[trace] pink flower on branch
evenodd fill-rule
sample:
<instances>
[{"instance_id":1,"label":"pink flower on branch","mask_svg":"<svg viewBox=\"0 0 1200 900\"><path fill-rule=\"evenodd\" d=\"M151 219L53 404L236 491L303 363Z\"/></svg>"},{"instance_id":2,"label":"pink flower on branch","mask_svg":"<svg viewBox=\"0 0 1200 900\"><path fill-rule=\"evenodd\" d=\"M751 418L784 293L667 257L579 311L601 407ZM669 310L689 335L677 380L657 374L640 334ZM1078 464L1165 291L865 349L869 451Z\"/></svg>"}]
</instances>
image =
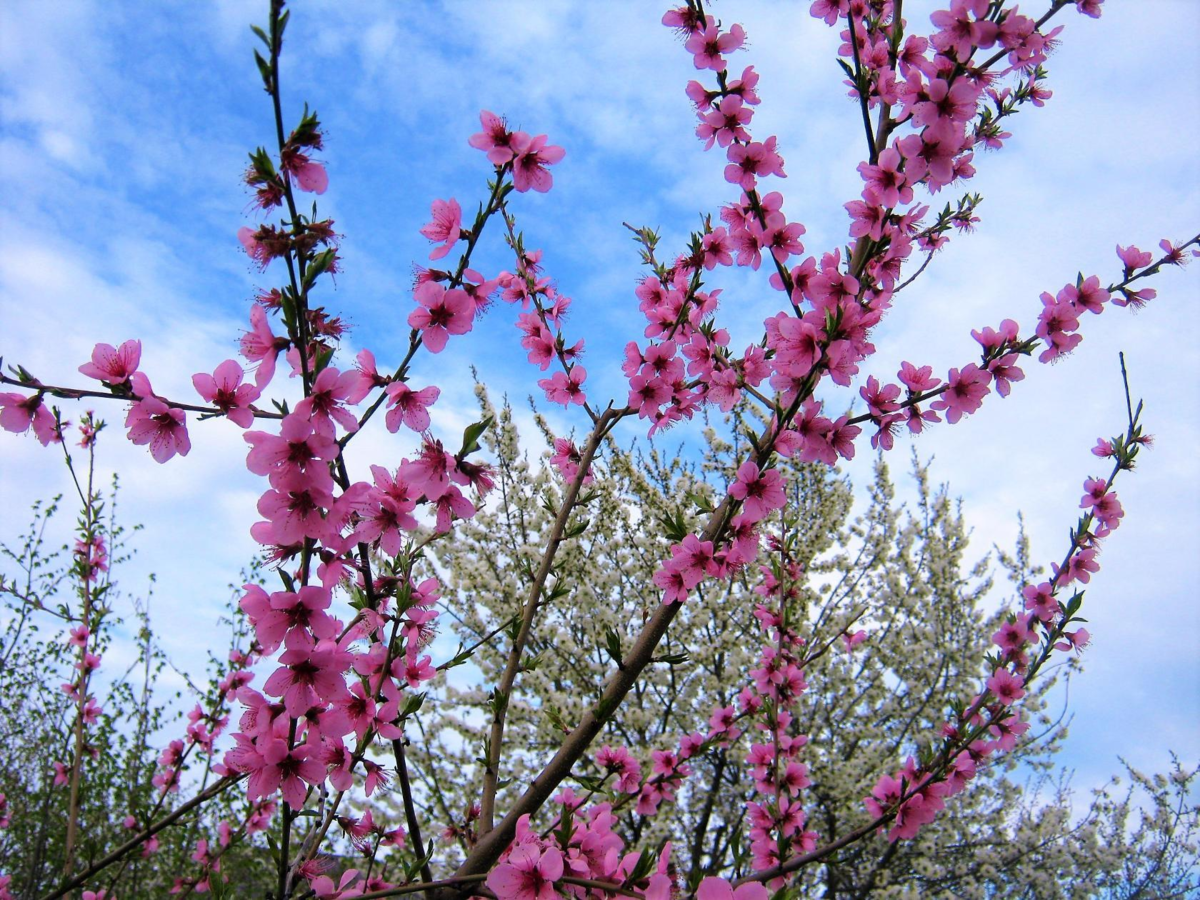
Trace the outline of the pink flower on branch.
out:
<instances>
[{"instance_id":1,"label":"pink flower on branch","mask_svg":"<svg viewBox=\"0 0 1200 900\"><path fill-rule=\"evenodd\" d=\"M716 24L710 22L703 30L692 33L685 43L684 49L693 54L694 65L698 69L710 69L717 72L722 72L728 67L723 55L740 49L745 43L746 34L741 25L734 23L728 32L721 34Z\"/></svg>"},{"instance_id":2,"label":"pink flower on branch","mask_svg":"<svg viewBox=\"0 0 1200 900\"><path fill-rule=\"evenodd\" d=\"M553 885L565 874L563 855L557 847L548 847L544 849L533 841L514 845L505 861L493 869L488 875L486 884L500 900L559 900L560 895Z\"/></svg>"},{"instance_id":3,"label":"pink flower on branch","mask_svg":"<svg viewBox=\"0 0 1200 900\"><path fill-rule=\"evenodd\" d=\"M34 434L44 446L61 440L53 413L43 403L42 394L25 395L14 393L0 393L0 428L11 432L20 434L32 428Z\"/></svg>"},{"instance_id":4,"label":"pink flower on branch","mask_svg":"<svg viewBox=\"0 0 1200 900\"><path fill-rule=\"evenodd\" d=\"M549 379L540 379L537 384L544 390L549 401L567 406L571 404L582 405L586 402L586 397L582 389L587 373L583 366L574 365L569 373L557 372Z\"/></svg>"},{"instance_id":5,"label":"pink flower on branch","mask_svg":"<svg viewBox=\"0 0 1200 900\"><path fill-rule=\"evenodd\" d=\"M515 155L512 145L514 135L507 130L506 124L502 118L484 109L480 114L480 120L483 130L471 136L468 140L469 146L485 151L489 160L493 165L500 166L511 161Z\"/></svg>"},{"instance_id":6,"label":"pink flower on branch","mask_svg":"<svg viewBox=\"0 0 1200 900\"><path fill-rule=\"evenodd\" d=\"M988 690L1003 704L1007 706L1022 698L1025 694L1023 679L1004 668L998 668L986 682Z\"/></svg>"},{"instance_id":7,"label":"pink flower on branch","mask_svg":"<svg viewBox=\"0 0 1200 900\"><path fill-rule=\"evenodd\" d=\"M443 201L439 199L433 201L431 209L432 213L432 221L421 228L420 233L432 242L443 244L431 250L429 257L432 261L444 258L458 241L461 233L461 208L456 200Z\"/></svg>"},{"instance_id":8,"label":"pink flower on branch","mask_svg":"<svg viewBox=\"0 0 1200 900\"><path fill-rule=\"evenodd\" d=\"M980 369L976 364L970 364L960 369L952 368L947 379L947 389L940 399L930 405L934 410L945 411L947 421L952 424L957 423L963 416L976 412L982 404L982 400L990 391L989 384L991 377L987 371Z\"/></svg>"},{"instance_id":9,"label":"pink flower on branch","mask_svg":"<svg viewBox=\"0 0 1200 900\"><path fill-rule=\"evenodd\" d=\"M270 382L274 374L278 353L289 346L288 338L278 338L272 333L267 317L267 310L260 304L256 303L251 307L250 316L251 329L243 334L240 341L240 354L249 361L259 363L256 373L255 382L261 390Z\"/></svg>"},{"instance_id":10,"label":"pink flower on branch","mask_svg":"<svg viewBox=\"0 0 1200 900\"><path fill-rule=\"evenodd\" d=\"M98 343L93 350L91 362L79 367L79 371L86 376L100 380L115 386L127 383L138 367L141 353L141 342L137 340L124 341L119 349L104 343Z\"/></svg>"},{"instance_id":11,"label":"pink flower on branch","mask_svg":"<svg viewBox=\"0 0 1200 900\"><path fill-rule=\"evenodd\" d=\"M698 900L767 900L770 895L766 888L762 883L755 881L744 884L735 889L731 885L726 879L717 877L707 877L702 879L695 895Z\"/></svg>"},{"instance_id":12,"label":"pink flower on branch","mask_svg":"<svg viewBox=\"0 0 1200 900\"><path fill-rule=\"evenodd\" d=\"M518 192L525 192L531 189L537 192L544 193L549 191L553 184L553 178L547 167L561 161L565 155L565 150L561 147L547 144L547 135L531 137L524 132L517 132L512 135L511 143L514 154L513 162L513 185Z\"/></svg>"},{"instance_id":13,"label":"pink flower on branch","mask_svg":"<svg viewBox=\"0 0 1200 900\"><path fill-rule=\"evenodd\" d=\"M476 309L475 304L467 293L460 289L448 290L436 282L428 281L419 285L413 295L420 307L408 316L408 324L422 332L424 346L432 353L439 353L445 348L449 335L462 335L472 330Z\"/></svg>"},{"instance_id":14,"label":"pink flower on branch","mask_svg":"<svg viewBox=\"0 0 1200 900\"><path fill-rule=\"evenodd\" d=\"M388 409L385 420L388 431L396 433L402 424L416 432L425 432L430 426L430 418L428 410L440 397L440 388L433 386L414 391L405 382L393 382L386 387Z\"/></svg>"},{"instance_id":15,"label":"pink flower on branch","mask_svg":"<svg viewBox=\"0 0 1200 900\"><path fill-rule=\"evenodd\" d=\"M737 472L737 478L729 487L729 495L743 502L742 516L750 522L760 521L772 512L782 507L786 501L782 477L778 471L772 470L761 471L753 462L747 461L740 466Z\"/></svg>"},{"instance_id":16,"label":"pink flower on branch","mask_svg":"<svg viewBox=\"0 0 1200 900\"><path fill-rule=\"evenodd\" d=\"M218 408L231 420L244 429L249 427L253 423L254 415L249 406L261 395L261 390L254 385L241 383L245 373L235 360L226 360L218 366L212 375L205 373L198 373L192 376L193 385L202 398Z\"/></svg>"},{"instance_id":17,"label":"pink flower on branch","mask_svg":"<svg viewBox=\"0 0 1200 900\"><path fill-rule=\"evenodd\" d=\"M133 403L126 416L125 423L129 440L136 445L149 445L152 457L159 463L165 463L175 455L186 456L191 448L183 410L171 407L164 401L152 394L149 382L142 376L140 386L135 378L135 391L142 392L140 399Z\"/></svg>"}]
</instances>

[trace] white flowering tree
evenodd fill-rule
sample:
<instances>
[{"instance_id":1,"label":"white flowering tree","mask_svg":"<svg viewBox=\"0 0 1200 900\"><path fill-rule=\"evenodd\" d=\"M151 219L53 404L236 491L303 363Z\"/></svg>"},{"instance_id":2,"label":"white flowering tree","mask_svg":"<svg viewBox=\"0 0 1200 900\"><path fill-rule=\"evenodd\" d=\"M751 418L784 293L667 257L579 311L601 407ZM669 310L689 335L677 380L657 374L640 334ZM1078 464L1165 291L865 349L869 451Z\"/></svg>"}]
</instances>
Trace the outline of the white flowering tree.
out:
<instances>
[{"instance_id":1,"label":"white flowering tree","mask_svg":"<svg viewBox=\"0 0 1200 900\"><path fill-rule=\"evenodd\" d=\"M575 791L608 790L624 832L649 842L677 839L675 859L690 881L722 871L746 849L745 803L753 794L751 732L689 759L692 773L676 791L652 804L623 788L614 761L626 750L645 774L679 737L737 700L728 673L756 667L756 605L782 582L815 648L804 674L809 686L797 728L809 737L805 765L815 826L830 836L852 831L874 780L864 773L898 754L915 753L940 723L940 710L970 700L992 637L1024 600L995 604L1011 585L993 585L986 554L972 562L962 515L945 488L933 488L928 467L913 461L917 506L906 511L896 502L888 469L880 459L865 508L854 516L851 484L826 466L793 463L784 469L789 499L772 531L772 549L759 571L697 595L671 626L655 666L606 724ZM1136 889L1169 892L1194 883L1196 808L1186 800L1195 773L1177 765L1170 780L1141 778L1148 819L1137 832L1125 828L1131 804L1099 793L1083 807L1054 760L1066 733L1065 708L1047 705L1049 688L1078 668L1078 656L1024 699L1031 725L994 764L981 766L969 790L915 841L866 840L803 875L801 897L1138 897ZM725 427L708 429L706 451L689 463L652 448L623 448L610 440L588 486L590 526L560 549L560 576L581 587L548 606L508 709L508 733L515 749L507 793L533 776L561 742L565 725L598 701L602 677L658 600L649 583L668 539L646 539L643 518L688 525L712 499L711 482L732 477ZM548 449L541 455L520 437L508 403L496 409L480 386L481 414L494 423L485 436L503 502L479 512L456 543L433 552L435 570L445 579L447 607L456 611L452 628L464 647L476 646L471 666L449 670L448 684L413 717L420 734L413 760L420 801L431 817L448 823L442 840L463 850L475 841L486 724L477 713L503 669L520 594L559 497L559 483L544 457L561 460L565 442L534 416ZM997 564L1017 586L1037 577L1023 536L1012 554L999 553ZM1132 877L1130 869L1160 852L1171 860L1143 879Z\"/></svg>"}]
</instances>

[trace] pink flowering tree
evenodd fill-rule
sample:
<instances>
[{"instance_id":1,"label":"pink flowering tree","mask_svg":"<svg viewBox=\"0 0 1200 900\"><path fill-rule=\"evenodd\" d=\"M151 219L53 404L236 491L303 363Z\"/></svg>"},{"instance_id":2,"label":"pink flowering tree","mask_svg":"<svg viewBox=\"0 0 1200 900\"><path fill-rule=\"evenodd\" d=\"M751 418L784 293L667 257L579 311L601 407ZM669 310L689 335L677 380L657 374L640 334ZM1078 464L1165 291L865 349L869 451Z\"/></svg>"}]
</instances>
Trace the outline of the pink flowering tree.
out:
<instances>
[{"instance_id":1,"label":"pink flowering tree","mask_svg":"<svg viewBox=\"0 0 1200 900\"><path fill-rule=\"evenodd\" d=\"M815 0L810 12L840 33L839 63L863 124L844 247L811 247L802 212L781 191L794 166L778 138L758 126L759 86L746 30L692 0L663 14L698 74L685 89L703 146L723 155L726 188L682 247L665 247L652 228L633 228L644 269L630 302L620 396L599 396L580 360L590 337L571 333L567 298L519 226L525 194L551 192L565 148L486 109L468 143L481 152L478 198L430 198L429 268L418 267L397 354L341 352L346 323L323 306L342 262L336 225L319 204L329 185L322 120L283 93L280 62L290 11L274 0L254 56L272 117L245 173L255 215L236 235L264 282L234 359L215 360L191 378L197 397L168 396L153 387L137 337L97 345L75 378L13 366L0 376L0 426L50 445L65 438L57 400L117 403L128 438L161 464L186 468L194 427L236 428L245 436L245 467L261 480L252 532L272 572L266 584L247 582L237 601L250 633L217 701L168 741L153 779L160 799L120 844L83 855L78 797L87 790L86 730L102 715L89 691L98 613L87 588L64 622L78 651L66 786L65 866L45 900L78 892L111 898L127 862L176 825L199 822L190 866L175 874L174 892L225 891L222 858L231 846L264 846L271 897L488 896L512 900L573 896L760 900L793 884L798 873L868 839L911 841L1028 729L1022 703L1051 667L1087 646L1082 589L1099 569L1098 550L1124 516L1115 489L1148 441L1136 402L1093 450L1104 471L1085 473L1081 512L1042 580L1022 585L1023 604L997 631L970 692L944 709L913 755L874 761L858 822L829 834L813 814L802 715L814 659L839 647L852 654L871 624L852 616L816 621L794 600L790 532L776 523L790 501L782 468L792 462L831 467L862 452L892 450L899 434L953 426L1020 388L1024 367L1060 361L1077 350L1093 317L1153 302L1160 276L1196 255L1200 234L1161 240L1153 252L1121 245L1110 269L1052 285L1038 298L1014 299L1012 316L970 331L977 347L945 372L923 362L916 347L893 374L873 359L886 318L943 247L977 223L980 198L968 191L937 210L930 195L967 188L986 148L1003 149L1018 115L1048 99L1044 64L1068 12L1099 18L1101 0L1053 0L1036 18L1002 0L956 0L925 22L905 21L899 0ZM641 518L656 600L609 641L598 696L563 726L560 744L515 785L510 705L556 604L570 603L574 590L561 555L587 529L606 444L621 423L638 423L651 438L714 408L737 416L724 467L672 519ZM454 436L431 428L442 387L416 378L413 367L474 330L493 329L510 317L548 403L565 406L578 432L555 443L556 483L544 498L549 519L534 548L514 548L513 617L449 658L435 658L429 638L455 608L431 560L486 503L507 503L482 444L487 416ZM694 598L734 579L758 579L752 665L729 671L726 700L670 737L647 772L631 749L597 741L661 656L666 636ZM471 808L439 811L417 797L408 757L421 736L416 714L436 697L438 675L494 641L505 659L474 713L484 721ZM743 741L748 790L737 845L688 876L677 867L670 842L654 846L620 827L619 802L648 817L683 790L696 758ZM720 276L739 267L773 303L754 339L742 347L729 336ZM412 452L356 468L346 450L364 433L380 429L408 436ZM439 852L432 835L469 824L458 852ZM509 248L503 271L478 261L483 241ZM205 805L234 796L238 813L210 826ZM402 815L385 817L376 799L394 786ZM354 855L334 871L333 854Z\"/></svg>"}]
</instances>

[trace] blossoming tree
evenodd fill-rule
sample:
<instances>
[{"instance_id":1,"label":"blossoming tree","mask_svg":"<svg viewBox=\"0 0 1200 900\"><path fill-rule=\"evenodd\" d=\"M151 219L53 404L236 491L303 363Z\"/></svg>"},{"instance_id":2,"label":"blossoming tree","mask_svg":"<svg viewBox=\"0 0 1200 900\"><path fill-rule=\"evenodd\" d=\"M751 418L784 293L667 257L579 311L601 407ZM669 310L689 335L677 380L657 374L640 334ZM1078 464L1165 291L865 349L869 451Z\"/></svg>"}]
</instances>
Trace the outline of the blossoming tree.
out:
<instances>
[{"instance_id":1,"label":"blossoming tree","mask_svg":"<svg viewBox=\"0 0 1200 900\"><path fill-rule=\"evenodd\" d=\"M705 148L724 154L728 195L683 247L664 248L653 229L634 229L646 271L634 292L640 316L621 361L628 394L598 399L565 315L570 303L517 225L523 193L551 191L564 149L486 109L468 143L482 153L479 204L431 197L431 267L417 271L403 352L394 359L337 355L345 324L319 304L340 263L337 231L316 200L328 187L321 120L307 107L296 117L282 89L281 58L290 11L274 0L254 56L274 120L268 147L254 149L245 178L261 216L237 235L265 282L239 346L242 360L218 361L192 378L198 401L156 393L135 338L98 343L78 383L13 366L2 378L0 425L50 444L63 439L65 423L49 398L123 403L127 436L160 464L187 465L190 417L244 430L247 469L265 480L252 530L274 572L268 584L247 583L238 602L254 637L160 759L157 801L130 812L130 839L96 856L82 857L78 798L88 785L88 730L101 715L91 691L103 611L86 580L105 561L95 525L96 493L82 480L81 601L65 611L78 674L63 688L77 707L62 776L68 792L64 872L46 900L76 891L109 898L130 856L217 798L241 797L242 807L199 841L177 891L223 890L221 856L266 829L274 866L272 897L490 896L541 900L558 894L751 900L794 885L797 874L881 832L889 842L914 840L990 761L1010 751L1028 727L1023 704L1050 664L1086 646L1081 589L1099 568L1097 550L1124 516L1112 486L1147 442L1134 402L1118 432L1094 446L1107 471L1084 482L1081 515L1046 578L1022 585L1023 606L996 630L981 680L944 708L909 759L874 759L860 821L829 834L809 811L807 671L841 644L851 653L870 631L869 609L816 617L797 586L803 556L786 521L785 465L834 465L866 446L889 451L898 432L952 426L1019 386L1027 360L1055 362L1078 348L1091 317L1154 300L1153 278L1197 253L1200 236L1162 241L1155 253L1120 245L1111 272L1079 277L1029 303L1029 313L972 330L979 353L942 372L916 358L892 374L873 368L873 334L953 233L975 225L979 198L970 192L936 210L928 198L974 176L980 148L1003 148L1015 113L1046 100L1044 64L1066 10L1099 18L1100 0L1056 0L1036 19L1001 0L955 0L923 27L905 20L900 0L816 0L810 11L842 34L839 62L862 118L861 192L847 202L849 245L805 251L806 228L779 190L786 148L756 127L759 74L734 60L746 51L746 32L693 0L664 13L699 75L685 86ZM430 430L440 386L414 382L412 362L501 317L482 314L497 304L515 306L519 340L547 400L578 415L580 440L561 439L552 460L559 476L535 550L500 551L512 567L512 619L480 638L504 659L476 713L484 718L473 807L461 823L422 816L408 767L418 714L439 671L467 662L478 646L435 660L426 645L442 614L456 615L431 561L496 493L497 475L481 448L487 417L454 438ZM599 690L561 721L559 746L533 761L514 746L510 717L556 607L573 601L568 548L590 528L605 445L619 423L639 420L652 437L711 408L740 415L725 461L669 518L640 517L655 601L607 637ZM595 742L656 666L673 666L691 600L737 578L758 585L750 661L724 671L724 702L664 738L648 774L628 748ZM743 741L748 792L738 836L684 873L670 848L619 828L622 803L646 817L678 795L700 759L729 748ZM776 302L756 341L738 347L723 324L721 272L745 267ZM345 451L367 429L412 434L415 452L356 472ZM347 815L356 796L369 803L394 776L404 822ZM329 874L322 859L342 833L364 852L361 866ZM485 273L474 267L480 242L500 239L513 251L509 268ZM182 800L185 768L200 761L217 777ZM440 854L427 838L448 826L462 834L461 854Z\"/></svg>"}]
</instances>

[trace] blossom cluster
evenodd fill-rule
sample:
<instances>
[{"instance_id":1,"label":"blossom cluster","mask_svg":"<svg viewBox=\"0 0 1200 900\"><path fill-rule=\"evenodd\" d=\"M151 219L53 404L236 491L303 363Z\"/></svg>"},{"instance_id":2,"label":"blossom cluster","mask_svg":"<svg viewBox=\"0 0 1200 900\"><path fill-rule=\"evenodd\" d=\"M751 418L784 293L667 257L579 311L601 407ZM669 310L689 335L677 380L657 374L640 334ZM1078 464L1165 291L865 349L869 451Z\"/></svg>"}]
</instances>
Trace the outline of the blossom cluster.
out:
<instances>
[{"instance_id":1,"label":"blossom cluster","mask_svg":"<svg viewBox=\"0 0 1200 900\"><path fill-rule=\"evenodd\" d=\"M706 732L686 733L674 749L653 751L649 776L629 748L604 744L589 762L600 773L585 798L564 787L549 828L536 830L529 809L513 808L499 838L472 843L464 871L501 900L538 900L639 891L648 900L667 900L681 891L667 845L657 856L630 849L615 828L622 807L648 818L673 799L697 756L750 735L748 762L755 793L746 806L751 869L774 889L818 844L799 799L809 780L794 709L804 698L808 625L789 602L800 571L788 558L788 536L769 534L770 519L787 505L778 457L832 466L854 456L857 441L890 451L901 427L916 435L936 423L956 424L1023 379L1022 356L1055 363L1080 345L1080 321L1112 305L1141 307L1155 295L1137 282L1183 260L1193 243L1162 242L1163 257L1118 245L1123 274L1106 287L1095 274L1044 294L1034 333L1024 338L1015 320L972 331L981 357L944 373L904 360L892 381L864 371L875 350L871 336L903 290L902 269L918 250L931 255L977 221L971 196L933 216L916 191L933 194L975 175L975 148L1003 146L1000 120L1048 100L1041 67L1060 33L1000 2L957 0L933 15L930 36L909 33L891 0L814 0L811 14L840 29L842 66L864 121L869 155L858 167L862 192L847 203L849 246L805 255L805 225L789 216L776 179L787 178L778 138L754 134L760 75L749 65L735 77L727 59L747 46L745 29L723 25L692 0L662 16L709 83L689 82L698 140L724 152L724 180L735 193L669 264L658 262L653 231L637 232L650 271L635 287L643 331L624 347L625 405L596 415L585 395L584 340L569 344L563 325L572 302L544 272L541 250L527 249L507 204L511 192L548 192L564 150L486 110L469 141L490 163L489 197L469 224L457 199L435 199L420 234L433 244L431 263L462 251L449 269L419 268L413 285L407 353L383 372L372 349L360 350L351 369L334 362L347 324L312 303L319 280L340 270L335 222L297 211L296 193L324 194L329 185L320 120L309 109L284 140L276 64L285 20L276 3L260 73L276 104L278 151L254 150L245 177L258 212L282 219L240 228L238 238L257 271L286 268L280 285L260 292L239 343L241 357L191 377L203 406L160 397L142 368L142 343L98 344L79 372L102 386L94 391L47 386L22 370L2 380L24 392L0 394L0 427L52 443L63 427L44 396L107 397L127 404L126 435L161 464L190 452L187 412L230 420L243 431L247 470L265 480L251 533L279 575L280 589L245 583L239 605L253 632L253 646L234 655L209 708L194 707L185 734L163 749L154 781L163 797L178 790L190 753L216 760L235 700L242 708L232 742L211 768L227 785L244 782L247 812L195 845L196 873L176 881L175 892L207 891L230 845L279 821L285 841L279 864L284 897L304 878L317 898L351 897L397 887L372 869L381 847L425 850L417 833L338 810L352 791L371 799L393 776L372 754L390 748L408 812L415 815L402 759L407 723L441 669L427 650L438 626L442 584L417 573L423 548L475 515L496 477L475 455L487 421L469 426L454 453L433 432L440 387L410 383L410 364L420 350L436 355L475 326L496 297L515 306L521 346L546 377L537 382L550 402L586 410L595 425L586 446L556 438L550 463L569 484L546 554L511 630L509 680L491 693L493 739L485 747L485 803L466 817L491 830L507 691L523 665L527 636L579 491L603 437L619 419L638 417L653 436L710 406L725 412L752 405L765 424L700 529L668 524L668 545L653 577L663 604L647 618L664 626L692 593L753 566L764 538L780 563L761 567L761 652L732 703L714 708ZM1059 592L1097 571L1097 543L1118 527L1124 514L1111 483L1146 441L1132 414L1128 433L1096 448L1116 461L1113 476L1088 479L1070 552L1048 582L1025 588L1026 610L997 631L985 690L944 724L941 749L881 777L864 804L891 840L913 837L994 752L1011 750L1028 726L1015 711L1026 687L1054 650L1081 649L1089 638L1075 623L1081 598L1059 602ZM761 338L738 351L719 319L723 291L706 283L720 267L766 268L781 309L764 319ZM407 436L418 449L356 481L342 451L382 408L385 429ZM101 661L87 620L70 632L80 675L64 687L87 727L103 713L86 686ZM504 220L515 267L488 277L470 266L477 240L495 215ZM369 864L331 878L316 857L332 823ZM709 876L695 890L700 900L764 900L766 888ZM108 565L104 542L88 532L75 549L84 586ZM817 388L848 387L866 375L858 392L865 412L830 413ZM280 354L302 399L259 405L274 385ZM320 835L288 859L286 839L302 811ZM606 717L600 710L572 734L593 728L544 797L572 772ZM147 855L157 847L151 824L132 815L125 821ZM611 686L649 664L653 644L634 665L620 659ZM852 652L867 633L842 631L831 638ZM56 781L79 780L78 762L56 764ZM1075 0L1081 13L1098 16L1101 0ZM254 664L267 676L254 689Z\"/></svg>"}]
</instances>

